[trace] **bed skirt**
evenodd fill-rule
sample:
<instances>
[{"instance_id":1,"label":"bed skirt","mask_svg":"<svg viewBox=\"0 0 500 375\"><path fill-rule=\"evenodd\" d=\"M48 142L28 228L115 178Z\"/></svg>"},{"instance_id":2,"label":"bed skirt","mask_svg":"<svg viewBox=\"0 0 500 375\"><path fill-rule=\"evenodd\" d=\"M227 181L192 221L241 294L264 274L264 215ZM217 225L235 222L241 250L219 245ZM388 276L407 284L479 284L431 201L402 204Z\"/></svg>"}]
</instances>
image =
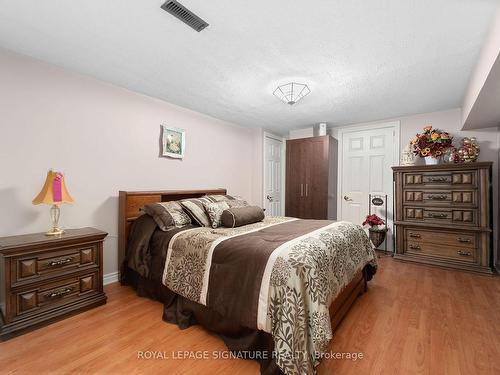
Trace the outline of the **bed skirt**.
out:
<instances>
[{"instance_id":1,"label":"bed skirt","mask_svg":"<svg viewBox=\"0 0 500 375\"><path fill-rule=\"evenodd\" d=\"M251 352L269 353L265 360L259 359L261 374L266 375L274 375L283 374L273 359L271 354L275 348L272 336L268 333L239 325L207 307L191 301L171 291L158 280L145 278L124 265L121 274L121 284L131 286L135 289L138 296L145 297L164 303L163 320L177 325L181 329L185 329L195 324L199 324L209 331L218 335L224 342L228 349L240 358L256 359L260 357ZM332 329L336 328L348 311L358 296L366 291L367 282L372 276L372 269L367 265L340 294L333 302L330 307L330 314L332 322Z\"/></svg>"}]
</instances>

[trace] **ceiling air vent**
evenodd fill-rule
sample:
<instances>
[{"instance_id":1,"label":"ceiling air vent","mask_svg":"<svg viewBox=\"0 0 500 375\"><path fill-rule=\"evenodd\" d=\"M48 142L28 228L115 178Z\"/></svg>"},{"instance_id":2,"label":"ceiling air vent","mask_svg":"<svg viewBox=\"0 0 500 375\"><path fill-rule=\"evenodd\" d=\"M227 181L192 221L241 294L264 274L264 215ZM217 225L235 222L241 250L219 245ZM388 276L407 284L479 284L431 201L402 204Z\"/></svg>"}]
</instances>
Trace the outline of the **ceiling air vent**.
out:
<instances>
[{"instance_id":1,"label":"ceiling air vent","mask_svg":"<svg viewBox=\"0 0 500 375\"><path fill-rule=\"evenodd\" d=\"M181 4L178 1L172 0L165 2L161 7L161 8L174 16L195 30L199 32L208 26L209 24L196 15Z\"/></svg>"}]
</instances>

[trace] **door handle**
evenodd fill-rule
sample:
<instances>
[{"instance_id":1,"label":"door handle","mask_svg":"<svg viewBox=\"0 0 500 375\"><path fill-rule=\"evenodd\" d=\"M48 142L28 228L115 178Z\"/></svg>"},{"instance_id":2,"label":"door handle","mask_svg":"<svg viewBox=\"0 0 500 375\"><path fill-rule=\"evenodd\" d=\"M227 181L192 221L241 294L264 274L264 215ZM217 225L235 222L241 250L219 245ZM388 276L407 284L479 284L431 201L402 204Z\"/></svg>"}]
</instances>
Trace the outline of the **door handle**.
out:
<instances>
[{"instance_id":1,"label":"door handle","mask_svg":"<svg viewBox=\"0 0 500 375\"><path fill-rule=\"evenodd\" d=\"M266 197L269 202L272 202L273 200L273 199L270 195L266 195L268 196Z\"/></svg>"},{"instance_id":2,"label":"door handle","mask_svg":"<svg viewBox=\"0 0 500 375\"><path fill-rule=\"evenodd\" d=\"M304 188L303 184L300 184L300 194L302 198L303 196L303 186Z\"/></svg>"},{"instance_id":3,"label":"door handle","mask_svg":"<svg viewBox=\"0 0 500 375\"><path fill-rule=\"evenodd\" d=\"M308 185L306 182L305 187L305 195L307 198L308 194Z\"/></svg>"},{"instance_id":4,"label":"door handle","mask_svg":"<svg viewBox=\"0 0 500 375\"><path fill-rule=\"evenodd\" d=\"M351 197L345 196L342 198L346 201L351 201L354 199L349 198Z\"/></svg>"}]
</instances>

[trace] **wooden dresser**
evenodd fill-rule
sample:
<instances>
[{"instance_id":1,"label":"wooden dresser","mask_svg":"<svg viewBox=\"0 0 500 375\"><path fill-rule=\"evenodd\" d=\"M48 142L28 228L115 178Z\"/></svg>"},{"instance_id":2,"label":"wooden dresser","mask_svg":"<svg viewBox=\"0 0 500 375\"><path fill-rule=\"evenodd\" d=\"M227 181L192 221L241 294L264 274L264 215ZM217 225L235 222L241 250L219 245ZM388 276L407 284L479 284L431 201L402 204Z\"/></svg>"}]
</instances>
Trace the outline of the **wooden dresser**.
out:
<instances>
[{"instance_id":1,"label":"wooden dresser","mask_svg":"<svg viewBox=\"0 0 500 375\"><path fill-rule=\"evenodd\" d=\"M403 166L393 167L395 185L396 249L395 258L403 260L492 274L492 261L491 238L492 232L491 161L465 164L449 164L430 166Z\"/></svg>"},{"instance_id":2,"label":"wooden dresser","mask_svg":"<svg viewBox=\"0 0 500 375\"><path fill-rule=\"evenodd\" d=\"M92 228L67 230L61 237L51 237L41 233L0 238L0 310L1 314L0 338L5 339L30 329L45 325L54 320L105 303L107 298L103 292L103 272L102 263L103 241L108 233Z\"/></svg>"}]
</instances>

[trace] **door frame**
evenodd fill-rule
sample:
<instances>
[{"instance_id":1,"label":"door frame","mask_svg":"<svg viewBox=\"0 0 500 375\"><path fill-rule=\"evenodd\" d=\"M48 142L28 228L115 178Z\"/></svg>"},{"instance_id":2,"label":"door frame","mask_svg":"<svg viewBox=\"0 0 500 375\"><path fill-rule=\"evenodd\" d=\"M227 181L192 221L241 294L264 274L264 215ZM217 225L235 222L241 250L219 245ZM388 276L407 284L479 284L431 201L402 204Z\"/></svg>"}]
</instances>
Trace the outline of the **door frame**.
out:
<instances>
[{"instance_id":1,"label":"door frame","mask_svg":"<svg viewBox=\"0 0 500 375\"><path fill-rule=\"evenodd\" d=\"M337 196L337 219L342 217L342 182L343 170L342 166L343 154L343 136L347 133L360 131L391 128L393 129L394 147L394 156L393 165L400 165L400 120L395 121L379 122L360 125L350 125L330 128L338 142L338 163ZM388 208L391 203L393 206L393 202L388 202ZM394 195L392 199L394 202ZM392 219L394 222L394 217Z\"/></svg>"},{"instance_id":2,"label":"door frame","mask_svg":"<svg viewBox=\"0 0 500 375\"><path fill-rule=\"evenodd\" d=\"M286 138L267 131L263 131L262 140L262 207L265 208L266 200L266 142L266 138L270 138L282 142L282 152L281 185L281 216L284 216L285 206L285 193L286 161Z\"/></svg>"}]
</instances>

